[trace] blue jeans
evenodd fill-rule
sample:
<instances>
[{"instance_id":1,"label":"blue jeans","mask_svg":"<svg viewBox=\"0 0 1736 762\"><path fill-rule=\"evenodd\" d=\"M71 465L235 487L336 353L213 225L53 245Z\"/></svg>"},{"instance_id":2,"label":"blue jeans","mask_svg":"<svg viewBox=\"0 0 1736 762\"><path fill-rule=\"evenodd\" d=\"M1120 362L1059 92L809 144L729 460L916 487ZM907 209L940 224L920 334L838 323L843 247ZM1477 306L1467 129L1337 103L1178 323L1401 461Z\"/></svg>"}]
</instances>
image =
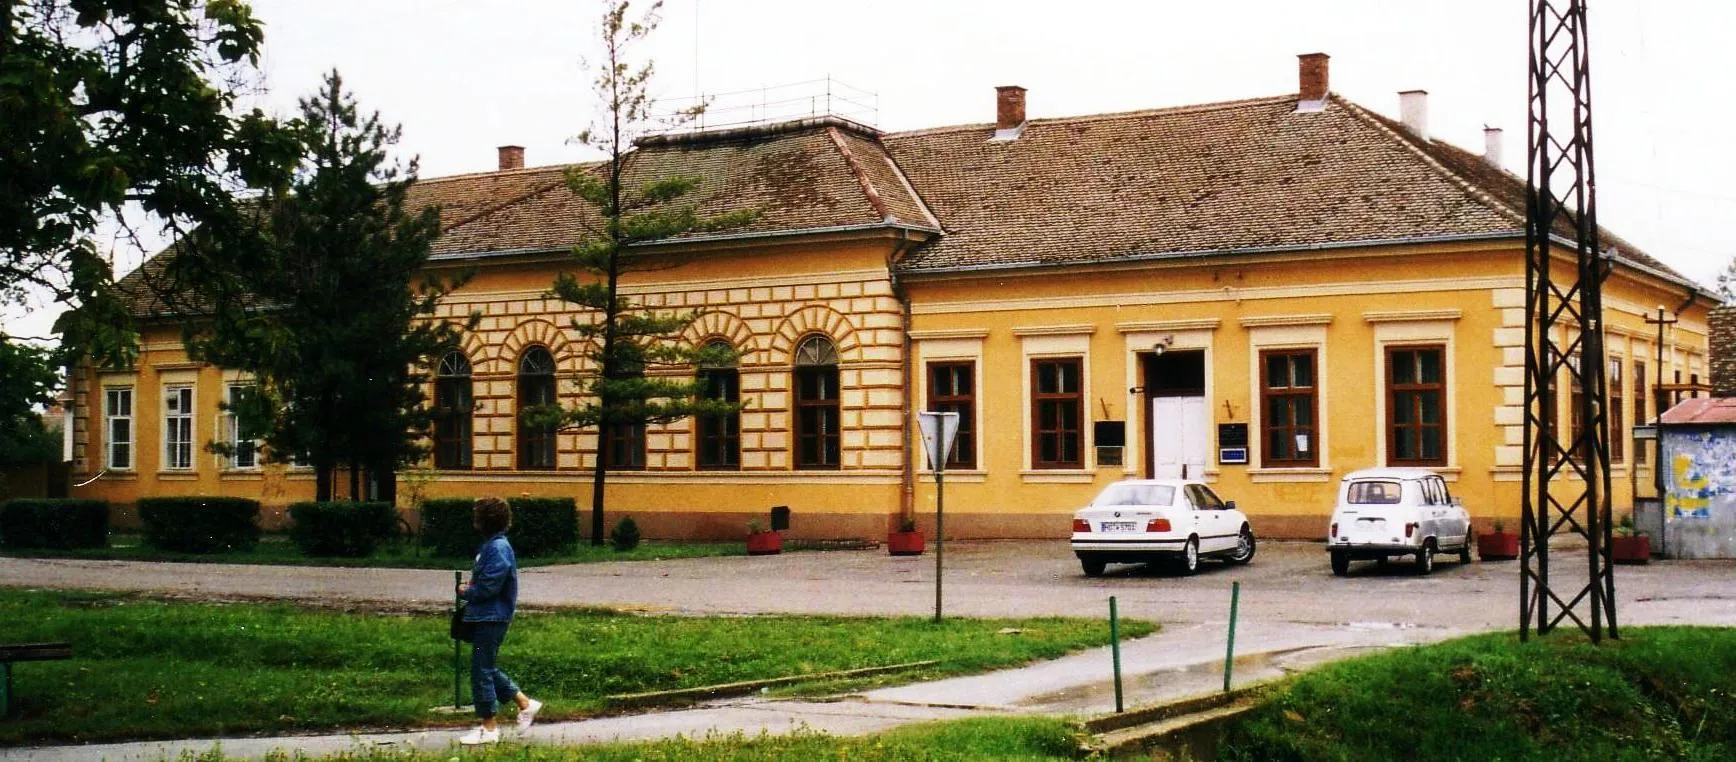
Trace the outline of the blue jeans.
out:
<instances>
[{"instance_id":1,"label":"blue jeans","mask_svg":"<svg viewBox=\"0 0 1736 762\"><path fill-rule=\"evenodd\" d=\"M514 700L520 689L497 665L498 653L508 630L509 622L476 622L471 662L471 682L473 702L477 716L485 720L493 717L500 702Z\"/></svg>"}]
</instances>

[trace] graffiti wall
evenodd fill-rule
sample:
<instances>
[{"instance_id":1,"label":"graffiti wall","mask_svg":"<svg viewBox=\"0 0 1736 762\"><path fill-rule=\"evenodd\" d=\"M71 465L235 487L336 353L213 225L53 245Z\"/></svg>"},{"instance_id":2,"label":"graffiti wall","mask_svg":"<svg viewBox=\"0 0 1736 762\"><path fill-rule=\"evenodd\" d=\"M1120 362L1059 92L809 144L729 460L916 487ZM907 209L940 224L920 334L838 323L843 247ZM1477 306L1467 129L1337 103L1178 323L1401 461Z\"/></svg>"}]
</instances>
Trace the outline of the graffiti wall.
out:
<instances>
[{"instance_id":1,"label":"graffiti wall","mask_svg":"<svg viewBox=\"0 0 1736 762\"><path fill-rule=\"evenodd\" d=\"M1736 558L1736 425L1714 428L1665 428L1662 434L1664 477L1664 535L1661 544L1664 555L1674 558Z\"/></svg>"}]
</instances>

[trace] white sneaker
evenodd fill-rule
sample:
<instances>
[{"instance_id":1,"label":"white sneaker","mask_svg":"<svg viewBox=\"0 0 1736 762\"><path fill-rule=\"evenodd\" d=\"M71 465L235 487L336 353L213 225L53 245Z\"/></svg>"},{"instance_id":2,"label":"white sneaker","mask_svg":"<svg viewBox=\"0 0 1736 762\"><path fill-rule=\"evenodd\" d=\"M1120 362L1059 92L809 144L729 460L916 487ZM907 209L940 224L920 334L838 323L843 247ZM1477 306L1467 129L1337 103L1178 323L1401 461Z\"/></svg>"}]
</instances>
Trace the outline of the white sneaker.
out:
<instances>
[{"instance_id":1,"label":"white sneaker","mask_svg":"<svg viewBox=\"0 0 1736 762\"><path fill-rule=\"evenodd\" d=\"M519 711L517 715L517 726L520 731L524 731L531 727L537 714L543 706L543 703L534 699L530 699L527 707Z\"/></svg>"},{"instance_id":2,"label":"white sneaker","mask_svg":"<svg viewBox=\"0 0 1736 762\"><path fill-rule=\"evenodd\" d=\"M492 731L479 727L459 738L459 743L466 746L497 743L500 741L501 735L498 729Z\"/></svg>"}]
</instances>

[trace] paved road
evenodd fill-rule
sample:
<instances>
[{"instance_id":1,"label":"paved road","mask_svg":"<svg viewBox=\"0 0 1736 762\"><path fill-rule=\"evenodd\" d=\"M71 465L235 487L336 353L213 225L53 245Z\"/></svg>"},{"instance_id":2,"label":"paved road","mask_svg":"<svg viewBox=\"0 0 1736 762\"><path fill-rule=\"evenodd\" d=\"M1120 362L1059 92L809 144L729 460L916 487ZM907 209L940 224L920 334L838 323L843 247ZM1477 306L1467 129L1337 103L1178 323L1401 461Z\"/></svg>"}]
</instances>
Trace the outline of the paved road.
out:
<instances>
[{"instance_id":1,"label":"paved road","mask_svg":"<svg viewBox=\"0 0 1736 762\"><path fill-rule=\"evenodd\" d=\"M1105 615L1107 596L1116 595L1124 616L1157 619L1165 625L1158 634L1122 646L1127 701L1131 707L1214 690L1220 685L1229 587L1240 580L1243 592L1235 674L1241 685L1373 648L1429 642L1471 632L1513 628L1517 613L1517 563L1438 564L1434 576L1415 578L1406 564L1359 564L1348 578L1333 578L1319 544L1269 542L1251 567L1209 566L1196 576L1182 578L1144 567L1116 566L1102 579L1083 578L1063 543L977 542L949 545L946 612L969 616ZM523 600L545 606L593 605L682 614L731 613L927 614L933 612L933 555L897 559L874 551L837 551L752 558L695 559L538 568L523 572ZM905 723L985 713L1103 714L1114 707L1107 649L1001 672L874 690L847 701L818 703L750 698L714 702L696 709L538 726L524 741L562 744L704 735L710 732L786 732L798 726L842 735L874 732ZM0 585L138 591L201 597L259 597L433 608L446 604L450 572L63 561L0 558ZM1736 562L1668 562L1617 570L1619 613L1627 624L1691 623L1736 625ZM221 740L226 754L259 759L276 749L322 754L365 748L449 748L451 731ZM0 749L0 760L158 760L211 749L217 738L166 742ZM1571 578L1570 553L1557 557L1557 580Z\"/></svg>"},{"instance_id":2,"label":"paved road","mask_svg":"<svg viewBox=\"0 0 1736 762\"><path fill-rule=\"evenodd\" d=\"M950 542L946 551L945 611L965 616L1105 615L1107 596L1117 595L1123 616L1156 619L1168 625L1224 622L1231 581L1241 581L1244 621L1469 630L1513 628L1518 616L1518 563L1476 563L1462 567L1443 556L1429 578L1412 576L1408 563L1357 564L1348 578L1332 577L1320 544L1266 542L1250 567L1228 567L1206 562L1198 575L1183 578L1143 566L1112 566L1104 578L1085 578L1063 542ZM522 573L521 601L530 606L604 606L651 612L702 614L805 613L889 615L933 613L935 556L892 557L881 551L827 551L758 556L592 564L528 569ZM200 597L259 597L436 608L444 606L450 594L450 571L148 563L0 558L0 585L155 592ZM1621 623L1736 623L1736 561L1675 561L1617 568L1617 598ZM1570 581L1584 554L1558 553L1556 579Z\"/></svg>"}]
</instances>

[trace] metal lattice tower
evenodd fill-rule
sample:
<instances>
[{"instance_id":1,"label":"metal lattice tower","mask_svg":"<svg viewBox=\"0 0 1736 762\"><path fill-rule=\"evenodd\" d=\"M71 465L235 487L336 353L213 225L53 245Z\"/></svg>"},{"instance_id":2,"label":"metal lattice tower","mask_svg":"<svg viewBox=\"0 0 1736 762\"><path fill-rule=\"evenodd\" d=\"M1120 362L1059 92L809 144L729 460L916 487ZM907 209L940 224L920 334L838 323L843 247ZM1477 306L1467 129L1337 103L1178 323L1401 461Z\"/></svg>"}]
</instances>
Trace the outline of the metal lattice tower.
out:
<instances>
[{"instance_id":1,"label":"metal lattice tower","mask_svg":"<svg viewBox=\"0 0 1736 762\"><path fill-rule=\"evenodd\" d=\"M1595 642L1617 635L1611 545L1609 443L1601 289L1611 264L1600 252L1596 215L1588 41L1585 0L1530 0L1529 33L1526 399L1520 637L1548 633L1565 621L1572 621ZM1553 551L1563 560L1576 561L1579 552L1551 547L1575 536L1586 542L1583 577L1573 563L1551 566ZM1569 431L1558 425L1557 379L1562 380L1572 399Z\"/></svg>"}]
</instances>

